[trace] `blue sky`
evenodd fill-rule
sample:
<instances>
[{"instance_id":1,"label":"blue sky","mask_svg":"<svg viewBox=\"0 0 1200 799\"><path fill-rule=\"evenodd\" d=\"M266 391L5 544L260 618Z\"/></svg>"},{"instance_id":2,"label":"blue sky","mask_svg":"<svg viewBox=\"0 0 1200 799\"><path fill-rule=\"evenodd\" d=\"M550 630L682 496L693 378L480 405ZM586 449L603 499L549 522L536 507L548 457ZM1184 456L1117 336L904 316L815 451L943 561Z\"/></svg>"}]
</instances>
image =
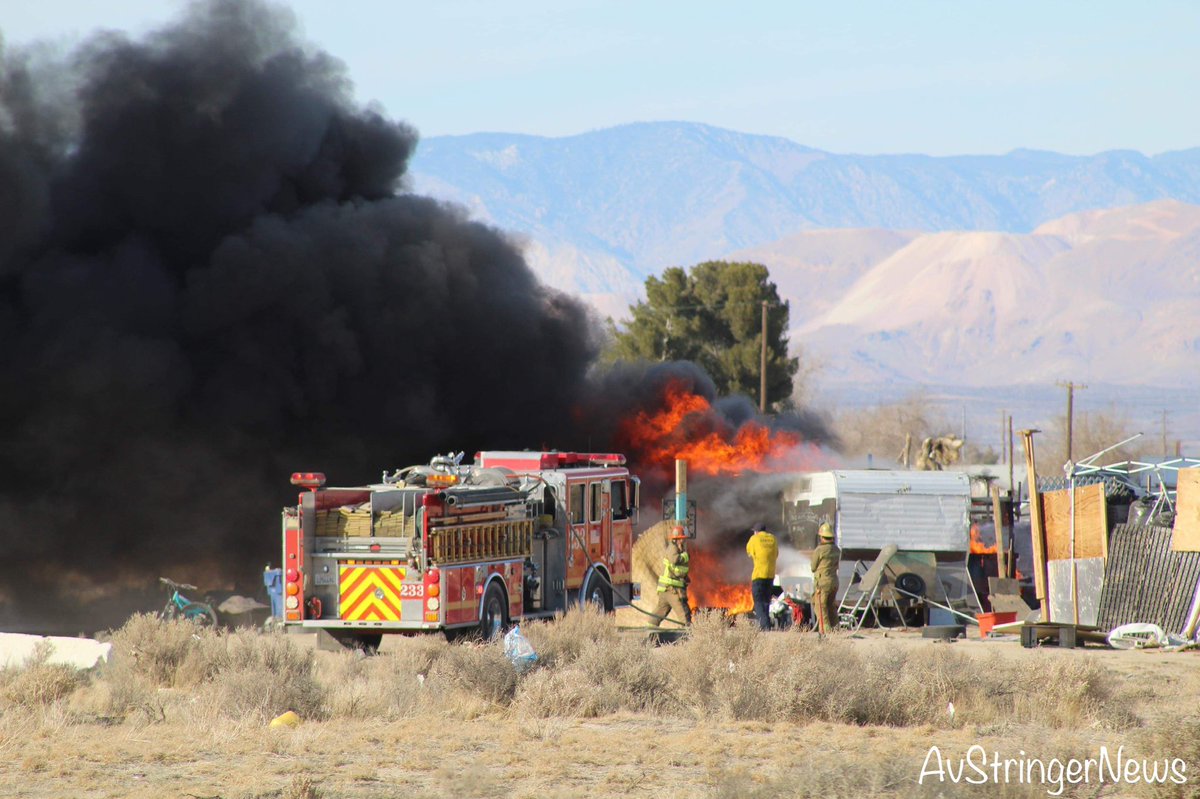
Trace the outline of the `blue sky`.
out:
<instances>
[{"instance_id":1,"label":"blue sky","mask_svg":"<svg viewBox=\"0 0 1200 799\"><path fill-rule=\"evenodd\" d=\"M1083 155L1109 149L1132 149L1152 154L1200 145L1200 2L882 2L834 3L756 2L582 2L532 0L437 2L289 0L307 38L345 61L360 100L375 100L392 116L408 120L425 136L497 131L559 136L635 121L672 119L702 122L743 131L781 136L834 152L1002 153L1022 146ZM101 27L138 33L164 23L182 6L174 0L42 0L4 9L0 27L10 44L48 38L67 43Z\"/></svg>"}]
</instances>

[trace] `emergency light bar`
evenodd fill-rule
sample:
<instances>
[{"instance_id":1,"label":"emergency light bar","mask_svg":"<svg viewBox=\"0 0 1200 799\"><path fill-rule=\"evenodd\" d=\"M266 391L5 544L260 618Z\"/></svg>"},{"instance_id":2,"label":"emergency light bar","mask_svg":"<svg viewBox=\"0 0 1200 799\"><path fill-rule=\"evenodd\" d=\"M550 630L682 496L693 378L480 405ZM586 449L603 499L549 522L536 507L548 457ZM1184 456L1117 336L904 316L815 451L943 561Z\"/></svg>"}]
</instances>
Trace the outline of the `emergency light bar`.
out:
<instances>
[{"instance_id":1,"label":"emergency light bar","mask_svg":"<svg viewBox=\"0 0 1200 799\"><path fill-rule=\"evenodd\" d=\"M482 451L475 454L475 464L484 467L501 467L519 471L543 470L595 466L624 466L626 462L625 455L614 453L588 453L545 451Z\"/></svg>"},{"instance_id":2,"label":"emergency light bar","mask_svg":"<svg viewBox=\"0 0 1200 799\"><path fill-rule=\"evenodd\" d=\"M290 481L292 485L313 489L319 488L325 484L326 478L323 473L311 472L296 472L291 475Z\"/></svg>"}]
</instances>

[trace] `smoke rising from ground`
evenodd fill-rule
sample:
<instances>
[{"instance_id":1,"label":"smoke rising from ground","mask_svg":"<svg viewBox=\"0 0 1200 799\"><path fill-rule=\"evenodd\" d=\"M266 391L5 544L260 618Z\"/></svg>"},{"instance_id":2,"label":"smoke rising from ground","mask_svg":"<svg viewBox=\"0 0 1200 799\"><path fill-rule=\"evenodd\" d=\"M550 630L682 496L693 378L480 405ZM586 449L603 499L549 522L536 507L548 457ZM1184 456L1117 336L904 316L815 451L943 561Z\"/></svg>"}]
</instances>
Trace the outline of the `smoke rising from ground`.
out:
<instances>
[{"instance_id":1,"label":"smoke rising from ground","mask_svg":"<svg viewBox=\"0 0 1200 799\"><path fill-rule=\"evenodd\" d=\"M65 57L40 62L28 53L4 52L0 74L0 321L0 375L0 531L8 564L0 591L17 613L76 578L154 577L155 569L208 563L250 577L277 549L278 509L288 498L287 474L299 468L323 468L340 484L359 482L451 446L525 446L560 436L570 427L569 410L597 350L583 306L540 285L517 252L501 235L434 201L396 193L417 139L414 130L353 103L341 63L298 42L289 14L253 1L221 0L193 5L180 22L138 41L105 33Z\"/></svg>"}]
</instances>

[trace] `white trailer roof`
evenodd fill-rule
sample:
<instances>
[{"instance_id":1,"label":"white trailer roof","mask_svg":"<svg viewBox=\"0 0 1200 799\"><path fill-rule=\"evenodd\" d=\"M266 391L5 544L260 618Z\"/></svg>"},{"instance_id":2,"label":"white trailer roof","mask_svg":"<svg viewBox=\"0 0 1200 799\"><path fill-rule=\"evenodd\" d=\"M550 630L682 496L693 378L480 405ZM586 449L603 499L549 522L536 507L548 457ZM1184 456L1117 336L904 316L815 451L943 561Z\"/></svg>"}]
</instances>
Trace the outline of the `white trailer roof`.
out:
<instances>
[{"instance_id":1,"label":"white trailer roof","mask_svg":"<svg viewBox=\"0 0 1200 799\"><path fill-rule=\"evenodd\" d=\"M968 549L969 533L970 481L964 473L885 470L833 470L830 474L836 487L837 522L836 529L838 545L850 549L879 549L893 542L902 550L963 552ZM815 494L822 480L813 480L813 489Z\"/></svg>"},{"instance_id":2,"label":"white trailer roof","mask_svg":"<svg viewBox=\"0 0 1200 799\"><path fill-rule=\"evenodd\" d=\"M944 494L969 496L970 484L968 475L962 472L894 470L833 470L839 494L850 493L885 494Z\"/></svg>"}]
</instances>

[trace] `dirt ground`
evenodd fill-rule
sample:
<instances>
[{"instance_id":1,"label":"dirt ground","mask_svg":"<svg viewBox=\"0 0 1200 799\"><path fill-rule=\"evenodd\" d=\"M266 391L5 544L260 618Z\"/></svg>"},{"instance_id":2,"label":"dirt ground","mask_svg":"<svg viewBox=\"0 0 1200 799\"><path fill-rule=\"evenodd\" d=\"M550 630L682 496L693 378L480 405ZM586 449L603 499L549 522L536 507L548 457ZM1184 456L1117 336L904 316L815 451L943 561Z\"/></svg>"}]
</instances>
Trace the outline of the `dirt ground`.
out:
<instances>
[{"instance_id":1,"label":"dirt ground","mask_svg":"<svg viewBox=\"0 0 1200 799\"><path fill-rule=\"evenodd\" d=\"M1200 652L1111 651L1099 648L1025 650L1014 637L948 643L922 639L919 632L868 631L842 639L853 649L885 656L933 647L950 647L982 662L1032 660L1049 668L1057 662L1100 664L1139 719L1127 730L1095 725L1055 729L1009 722L967 725L956 722L948 707L941 722L906 727L685 718L623 713L596 718L536 718L505 708L476 707L447 714L427 711L394 721L348 720L307 721L294 728L271 729L258 721L222 720L205 726L96 719L82 723L65 708L49 707L39 715L0 717L0 796L26 799L180 797L215 799L350 797L580 797L689 795L722 797L875 796L1053 796L1054 786L1006 783L971 786L920 777L932 747L958 758L974 744L1014 759L1022 752L1041 758L1094 756L1100 746L1137 748L1140 757L1188 757L1197 742L1180 742L1176 753L1169 732L1180 712L1195 714L1200 678ZM1157 787L1067 785L1061 796L1198 795L1191 785ZM376 658L394 658L411 640L388 639ZM1188 762L1190 782L1200 785L1200 762ZM318 651L318 662L347 655ZM672 646L662 646L655 655L670 658Z\"/></svg>"}]
</instances>

